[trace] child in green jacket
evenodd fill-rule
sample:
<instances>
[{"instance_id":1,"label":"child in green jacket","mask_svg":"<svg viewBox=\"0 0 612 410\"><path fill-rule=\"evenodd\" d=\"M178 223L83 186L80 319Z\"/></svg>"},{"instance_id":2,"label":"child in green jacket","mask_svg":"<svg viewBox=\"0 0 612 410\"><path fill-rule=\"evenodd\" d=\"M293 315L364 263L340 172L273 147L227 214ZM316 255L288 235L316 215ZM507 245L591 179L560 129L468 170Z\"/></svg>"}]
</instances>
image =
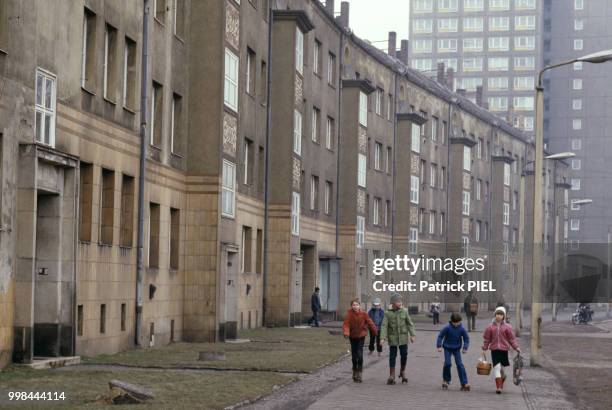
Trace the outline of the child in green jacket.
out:
<instances>
[{"instance_id":1,"label":"child in green jacket","mask_svg":"<svg viewBox=\"0 0 612 410\"><path fill-rule=\"evenodd\" d=\"M414 343L415 337L414 326L406 308L401 307L403 303L401 295L396 293L391 296L391 308L385 312L384 318L381 326L380 337L381 344L388 340L390 354L389 358L390 374L386 384L392 385L395 384L395 369L398 349L400 353L400 360L401 368L399 377L402 383L407 383L407 379L405 376L405 370L407 361L408 347L408 342Z\"/></svg>"}]
</instances>

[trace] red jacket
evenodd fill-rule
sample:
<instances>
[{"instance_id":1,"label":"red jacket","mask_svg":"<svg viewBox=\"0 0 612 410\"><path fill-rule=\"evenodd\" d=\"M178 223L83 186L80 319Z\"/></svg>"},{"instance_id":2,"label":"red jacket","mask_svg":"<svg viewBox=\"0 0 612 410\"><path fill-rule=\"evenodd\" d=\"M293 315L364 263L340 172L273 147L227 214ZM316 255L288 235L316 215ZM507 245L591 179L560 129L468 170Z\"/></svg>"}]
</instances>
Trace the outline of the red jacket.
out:
<instances>
[{"instance_id":1,"label":"red jacket","mask_svg":"<svg viewBox=\"0 0 612 410\"><path fill-rule=\"evenodd\" d=\"M378 331L374 323L365 311L356 312L351 309L350 308L345 317L343 328L343 335L352 338L359 338L367 336L369 327L372 334L376 335Z\"/></svg>"},{"instance_id":2,"label":"red jacket","mask_svg":"<svg viewBox=\"0 0 612 410\"><path fill-rule=\"evenodd\" d=\"M519 346L513 331L511 325L503 321L498 325L494 320L486 329L484 333L484 342L482 348L484 350L490 349L491 350L497 350L508 351L511 347L516 350L520 347Z\"/></svg>"}]
</instances>

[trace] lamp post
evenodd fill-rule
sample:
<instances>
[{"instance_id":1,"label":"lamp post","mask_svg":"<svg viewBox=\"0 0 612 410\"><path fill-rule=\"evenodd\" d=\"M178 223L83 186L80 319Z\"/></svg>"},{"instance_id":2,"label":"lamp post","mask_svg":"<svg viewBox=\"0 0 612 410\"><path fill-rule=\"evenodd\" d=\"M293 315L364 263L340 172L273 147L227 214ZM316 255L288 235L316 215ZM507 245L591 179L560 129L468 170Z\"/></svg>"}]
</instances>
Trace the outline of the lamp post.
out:
<instances>
[{"instance_id":1,"label":"lamp post","mask_svg":"<svg viewBox=\"0 0 612 410\"><path fill-rule=\"evenodd\" d=\"M530 341L530 363L531 367L540 365L540 349L541 303L539 299L541 295L541 254L542 246L541 242L543 209L541 205L542 199L542 178L544 138L544 91L542 83L543 76L546 71L578 62L582 62L598 64L612 60L612 50L606 50L545 67L539 71L536 89L536 122L535 145L534 186L533 211L534 218L533 235L532 282L531 336Z\"/></svg>"}]
</instances>

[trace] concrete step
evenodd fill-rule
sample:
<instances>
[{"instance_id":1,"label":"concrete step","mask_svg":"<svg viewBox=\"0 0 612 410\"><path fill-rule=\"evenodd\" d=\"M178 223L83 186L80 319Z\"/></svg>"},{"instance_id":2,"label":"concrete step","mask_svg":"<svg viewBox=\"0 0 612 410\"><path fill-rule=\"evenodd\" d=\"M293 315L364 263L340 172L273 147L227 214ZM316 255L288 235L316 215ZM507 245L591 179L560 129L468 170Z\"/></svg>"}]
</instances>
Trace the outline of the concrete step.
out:
<instances>
[{"instance_id":1,"label":"concrete step","mask_svg":"<svg viewBox=\"0 0 612 410\"><path fill-rule=\"evenodd\" d=\"M77 365L81 363L81 356L69 356L67 357L35 357L32 363L24 364L24 366L39 370L44 369L48 369L69 366L73 365Z\"/></svg>"}]
</instances>

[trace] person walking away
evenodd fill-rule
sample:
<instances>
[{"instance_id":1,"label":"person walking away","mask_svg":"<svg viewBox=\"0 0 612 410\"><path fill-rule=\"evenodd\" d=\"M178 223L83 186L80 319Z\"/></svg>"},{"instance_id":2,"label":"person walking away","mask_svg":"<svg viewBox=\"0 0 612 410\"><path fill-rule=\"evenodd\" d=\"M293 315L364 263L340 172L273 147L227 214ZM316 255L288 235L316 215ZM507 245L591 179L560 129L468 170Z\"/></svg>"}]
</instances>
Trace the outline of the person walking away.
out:
<instances>
[{"instance_id":1,"label":"person walking away","mask_svg":"<svg viewBox=\"0 0 612 410\"><path fill-rule=\"evenodd\" d=\"M439 298L436 296L433 303L431 304L430 309L430 313L432 314L433 320L433 324L435 325L440 323L439 317L440 313L440 307Z\"/></svg>"},{"instance_id":2,"label":"person walking away","mask_svg":"<svg viewBox=\"0 0 612 410\"><path fill-rule=\"evenodd\" d=\"M449 323L439 332L436 344L439 353L444 349L444 355L443 376L442 388L446 390L451 382L451 377L452 357L454 357L457 370L461 385L461 391L470 391L470 387L465 368L462 362L462 358L461 353L466 354L469 346L469 337L468 333L462 325L462 316L455 312L451 314Z\"/></svg>"},{"instance_id":3,"label":"person walking away","mask_svg":"<svg viewBox=\"0 0 612 410\"><path fill-rule=\"evenodd\" d=\"M407 383L407 379L405 375L405 370L407 362L408 347L408 343L414 343L415 337L415 331L414 326L407 309L403 308L403 302L400 294L394 293L391 297L391 308L385 312L381 328L381 334L380 338L381 344L388 342L389 346L389 377L386 384L392 385L395 384L395 369L398 350L400 354L400 363L401 367L399 376L402 383Z\"/></svg>"},{"instance_id":4,"label":"person walking away","mask_svg":"<svg viewBox=\"0 0 612 410\"><path fill-rule=\"evenodd\" d=\"M315 287L314 291L311 297L311 309L313 314L311 318L309 319L308 324L312 326L314 324L315 327L319 327L319 313L321 309L321 305L319 293L320 289L319 287Z\"/></svg>"},{"instance_id":5,"label":"person walking away","mask_svg":"<svg viewBox=\"0 0 612 410\"><path fill-rule=\"evenodd\" d=\"M350 339L353 375L353 382L362 383L363 359L363 351L365 339L369 329L372 334L377 334L377 328L366 312L362 311L359 299L353 299L351 302L351 309L348 310L343 325L343 331L344 337Z\"/></svg>"},{"instance_id":6,"label":"person walking away","mask_svg":"<svg viewBox=\"0 0 612 410\"><path fill-rule=\"evenodd\" d=\"M520 354L520 349L511 325L506 322L506 309L502 306L498 306L495 310L495 316L491 324L485 330L483 337L484 340L482 348L483 351L491 350L491 354L494 373L496 386L496 393L501 395L506 377L506 368L510 365L509 361L508 352L511 347Z\"/></svg>"},{"instance_id":7,"label":"person walking away","mask_svg":"<svg viewBox=\"0 0 612 410\"><path fill-rule=\"evenodd\" d=\"M382 346L380 342L380 330L384 316L384 311L381 307L381 302L380 298L375 298L373 301L373 307L368 311L368 315L372 320L377 328L377 332L375 334L370 331L369 355L373 354L375 346L379 357L382 355Z\"/></svg>"},{"instance_id":8,"label":"person walking away","mask_svg":"<svg viewBox=\"0 0 612 410\"><path fill-rule=\"evenodd\" d=\"M478 300L474 294L473 291L469 291L464 301L464 310L466 314L468 327L468 332L475 331L475 325L476 317L478 313Z\"/></svg>"}]
</instances>

